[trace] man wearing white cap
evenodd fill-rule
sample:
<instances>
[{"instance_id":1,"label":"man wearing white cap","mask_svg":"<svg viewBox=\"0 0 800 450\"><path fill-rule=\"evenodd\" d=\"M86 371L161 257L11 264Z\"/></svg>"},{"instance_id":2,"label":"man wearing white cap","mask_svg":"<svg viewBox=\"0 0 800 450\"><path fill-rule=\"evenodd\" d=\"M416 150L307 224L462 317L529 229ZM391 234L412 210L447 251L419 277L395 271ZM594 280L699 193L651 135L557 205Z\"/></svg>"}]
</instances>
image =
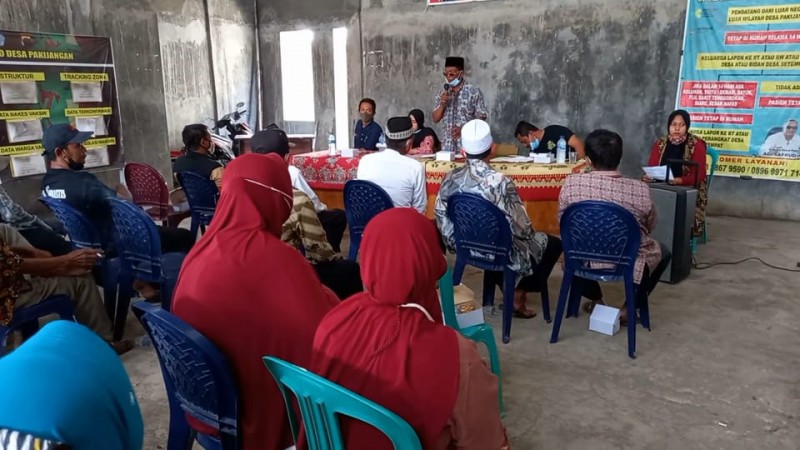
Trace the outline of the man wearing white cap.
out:
<instances>
[{"instance_id":1,"label":"man wearing white cap","mask_svg":"<svg viewBox=\"0 0 800 450\"><path fill-rule=\"evenodd\" d=\"M453 252L455 248L454 231L452 223L446 214L448 198L455 193L467 193L479 195L497 206L507 217L514 237L510 268L522 276L517 286L514 303L514 316L522 318L535 318L536 313L526 308L526 296L528 292L539 292L542 285L546 285L549 276L561 253L561 242L559 238L535 231L513 181L492 167L489 162L493 156L495 147L489 125L481 120L472 120L463 126L461 132L462 145L467 158L466 165L455 169L446 175L441 185L435 207L436 222L447 246ZM488 272L487 274L494 283L502 286L503 272Z\"/></svg>"},{"instance_id":2,"label":"man wearing white cap","mask_svg":"<svg viewBox=\"0 0 800 450\"><path fill-rule=\"evenodd\" d=\"M370 181L378 185L385 190L392 200L395 207L411 207L425 215L427 208L427 198L424 168L420 162L404 155L411 149L411 138L413 134L411 120L407 117L393 117L388 120L385 132L386 144L386 149L379 152L364 156L360 159L356 179Z\"/></svg>"}]
</instances>

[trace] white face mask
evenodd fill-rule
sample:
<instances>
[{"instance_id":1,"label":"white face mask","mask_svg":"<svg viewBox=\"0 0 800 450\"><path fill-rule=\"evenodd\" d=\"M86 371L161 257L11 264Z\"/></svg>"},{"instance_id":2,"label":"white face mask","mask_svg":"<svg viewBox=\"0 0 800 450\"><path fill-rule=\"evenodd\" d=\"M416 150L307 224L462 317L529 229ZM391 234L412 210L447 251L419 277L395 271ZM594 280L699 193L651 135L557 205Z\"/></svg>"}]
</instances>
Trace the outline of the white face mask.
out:
<instances>
[{"instance_id":1,"label":"white face mask","mask_svg":"<svg viewBox=\"0 0 800 450\"><path fill-rule=\"evenodd\" d=\"M254 180L245 178L244 180L250 183L252 183L281 195L289 208L291 209L293 205L293 198L285 193L275 188L259 182Z\"/></svg>"}]
</instances>

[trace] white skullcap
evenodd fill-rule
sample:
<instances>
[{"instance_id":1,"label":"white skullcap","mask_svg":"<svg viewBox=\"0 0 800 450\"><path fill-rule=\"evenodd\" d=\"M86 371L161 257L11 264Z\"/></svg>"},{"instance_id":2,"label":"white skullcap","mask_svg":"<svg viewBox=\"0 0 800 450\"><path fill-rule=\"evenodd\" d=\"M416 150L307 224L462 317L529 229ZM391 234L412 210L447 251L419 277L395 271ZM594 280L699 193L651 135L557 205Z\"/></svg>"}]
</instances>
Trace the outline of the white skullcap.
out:
<instances>
[{"instance_id":1,"label":"white skullcap","mask_svg":"<svg viewBox=\"0 0 800 450\"><path fill-rule=\"evenodd\" d=\"M466 154L473 155L479 155L489 150L493 143L490 127L485 121L476 119L468 122L462 128L461 132L462 146Z\"/></svg>"}]
</instances>

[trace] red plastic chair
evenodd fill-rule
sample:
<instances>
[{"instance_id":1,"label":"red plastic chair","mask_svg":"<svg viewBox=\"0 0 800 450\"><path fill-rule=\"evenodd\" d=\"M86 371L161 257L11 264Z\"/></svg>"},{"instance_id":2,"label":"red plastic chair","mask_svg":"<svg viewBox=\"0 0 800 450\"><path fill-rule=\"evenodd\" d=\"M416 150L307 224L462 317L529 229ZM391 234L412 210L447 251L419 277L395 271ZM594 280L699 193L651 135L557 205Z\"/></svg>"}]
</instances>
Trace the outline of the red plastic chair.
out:
<instances>
[{"instance_id":1,"label":"red plastic chair","mask_svg":"<svg viewBox=\"0 0 800 450\"><path fill-rule=\"evenodd\" d=\"M176 227L184 219L190 216L190 211L175 211L170 202L170 192L165 179L155 168L143 163L127 163L124 168L124 173L126 184L133 197L133 202L144 209L150 217L166 226Z\"/></svg>"}]
</instances>

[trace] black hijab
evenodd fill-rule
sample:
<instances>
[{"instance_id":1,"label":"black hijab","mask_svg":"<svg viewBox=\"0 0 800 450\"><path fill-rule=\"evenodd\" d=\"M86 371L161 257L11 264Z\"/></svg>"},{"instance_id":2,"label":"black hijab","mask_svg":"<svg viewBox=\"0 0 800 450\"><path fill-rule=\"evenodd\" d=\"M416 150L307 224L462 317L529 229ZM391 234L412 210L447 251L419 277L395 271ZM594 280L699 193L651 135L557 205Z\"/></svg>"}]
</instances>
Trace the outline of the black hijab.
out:
<instances>
[{"instance_id":1,"label":"black hijab","mask_svg":"<svg viewBox=\"0 0 800 450\"><path fill-rule=\"evenodd\" d=\"M419 109L414 109L409 112L409 116L415 117L414 118L417 124L417 128L416 133L417 133L424 128L424 121L425 117L423 111Z\"/></svg>"},{"instance_id":2,"label":"black hijab","mask_svg":"<svg viewBox=\"0 0 800 450\"><path fill-rule=\"evenodd\" d=\"M665 164L667 160L684 160L686 144L688 140L690 124L691 124L690 114L684 110L674 110L669 116L667 126L666 146L661 159L661 163ZM677 116L681 116L686 124L686 138L683 142L676 144L671 141L669 134L671 123ZM669 165L674 177L679 177L682 175L683 167L682 163L674 163Z\"/></svg>"}]
</instances>

